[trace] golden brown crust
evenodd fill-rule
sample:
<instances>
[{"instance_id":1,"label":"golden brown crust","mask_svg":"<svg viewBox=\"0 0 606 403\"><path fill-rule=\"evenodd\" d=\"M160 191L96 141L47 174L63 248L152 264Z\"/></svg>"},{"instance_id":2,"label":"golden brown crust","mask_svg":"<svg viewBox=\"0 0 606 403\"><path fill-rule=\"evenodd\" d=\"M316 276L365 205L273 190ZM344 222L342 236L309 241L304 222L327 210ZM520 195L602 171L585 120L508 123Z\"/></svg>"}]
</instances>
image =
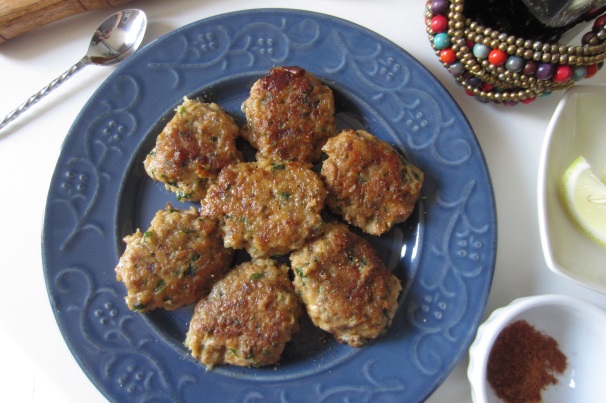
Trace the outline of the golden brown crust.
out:
<instances>
[{"instance_id":1,"label":"golden brown crust","mask_svg":"<svg viewBox=\"0 0 606 403\"><path fill-rule=\"evenodd\" d=\"M143 233L138 229L134 234L125 237L126 248L115 269L118 281L122 281L127 289L126 301L129 308L136 311L145 312L158 308L173 310L189 304L195 303L214 281L221 277L232 261L233 251L225 248L218 232L215 221L201 216L193 206L188 210L173 209L169 204L165 209L157 212L147 232Z\"/></svg>"},{"instance_id":2,"label":"golden brown crust","mask_svg":"<svg viewBox=\"0 0 606 403\"><path fill-rule=\"evenodd\" d=\"M393 225L405 221L411 214L419 197L424 177L421 170L403 159L392 146L365 131L347 129L330 139L322 149L329 156L323 163L321 175L324 180L328 194L326 202L332 212L339 214L349 223L360 228L365 232L374 235L380 235L388 231Z\"/></svg>"},{"instance_id":3,"label":"golden brown crust","mask_svg":"<svg viewBox=\"0 0 606 403\"><path fill-rule=\"evenodd\" d=\"M216 103L205 103L185 98L183 104L176 108L176 113L157 138L156 145L146 158L144 164L146 172L153 179L164 183L167 189L176 193L179 200L190 201L199 201L204 197L208 188L223 167L241 161L242 157L237 150L235 141L239 134L239 129L232 117L225 113Z\"/></svg>"},{"instance_id":4,"label":"golden brown crust","mask_svg":"<svg viewBox=\"0 0 606 403\"><path fill-rule=\"evenodd\" d=\"M278 362L286 344L290 340L293 333L299 330L299 319L302 309L288 277L288 267L270 259L261 259L250 262L246 262L233 269L222 279L214 285L212 291L197 303L187 336L185 344L192 351L192 355L208 366L227 364L243 366L263 366Z\"/></svg>"},{"instance_id":5,"label":"golden brown crust","mask_svg":"<svg viewBox=\"0 0 606 403\"><path fill-rule=\"evenodd\" d=\"M320 159L322 147L326 140L336 134L334 97L330 88L323 84L310 73L298 67L277 67L270 70L269 74L261 78L253 85L249 98L241 105L248 122L242 129L242 137L251 143L254 148L258 150L257 157L280 161L297 160L309 162L315 162Z\"/></svg>"},{"instance_id":6,"label":"golden brown crust","mask_svg":"<svg viewBox=\"0 0 606 403\"><path fill-rule=\"evenodd\" d=\"M382 334L391 323L397 308L397 298L402 288L399 279L389 272L372 247L367 241L350 231L345 224L332 223L326 225L324 234L291 254L290 258L295 277L293 282L297 293L301 298L313 323L320 328L333 334L337 340L355 347L359 347Z\"/></svg>"},{"instance_id":7,"label":"golden brown crust","mask_svg":"<svg viewBox=\"0 0 606 403\"><path fill-rule=\"evenodd\" d=\"M215 184L210 188L207 196L202 202L200 210L202 214L218 219L226 247L246 249L252 257L259 258L285 254L302 246L307 239L321 232L323 222L321 216L326 193L322 180L310 169L310 164L296 161L280 163L273 163L263 160L258 162L236 164L225 168L220 174Z\"/></svg>"}]
</instances>

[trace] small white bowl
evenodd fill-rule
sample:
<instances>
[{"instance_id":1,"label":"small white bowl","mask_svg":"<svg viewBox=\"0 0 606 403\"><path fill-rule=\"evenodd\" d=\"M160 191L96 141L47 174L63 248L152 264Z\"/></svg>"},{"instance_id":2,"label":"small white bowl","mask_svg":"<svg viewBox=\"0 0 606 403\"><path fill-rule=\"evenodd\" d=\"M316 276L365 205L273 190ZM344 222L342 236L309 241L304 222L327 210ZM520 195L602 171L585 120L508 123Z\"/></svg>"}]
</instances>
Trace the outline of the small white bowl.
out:
<instances>
[{"instance_id":1,"label":"small white bowl","mask_svg":"<svg viewBox=\"0 0 606 403\"><path fill-rule=\"evenodd\" d=\"M606 366L606 311L586 301L562 295L543 295L517 299L507 306L494 311L486 321L479 327L476 337L469 350L470 360L467 374L471 385L473 402L478 403L502 402L495 393L487 380L486 371L490 351L497 337L505 326L518 320L525 320L537 330L556 339L559 348L567 358L567 367L563 374L556 376L558 383L547 387L542 393L543 402L606 402L606 389L604 385Z\"/></svg>"},{"instance_id":2,"label":"small white bowl","mask_svg":"<svg viewBox=\"0 0 606 403\"><path fill-rule=\"evenodd\" d=\"M566 169L579 155L583 155L588 161L597 176L601 178L606 166L606 86L576 86L567 91L551 119L543 145L540 158L538 177L538 207L539 227L542 247L546 263L550 270L571 280L599 292L606 293L606 249L598 245L583 234L569 219L559 198L558 187Z\"/></svg>"}]
</instances>

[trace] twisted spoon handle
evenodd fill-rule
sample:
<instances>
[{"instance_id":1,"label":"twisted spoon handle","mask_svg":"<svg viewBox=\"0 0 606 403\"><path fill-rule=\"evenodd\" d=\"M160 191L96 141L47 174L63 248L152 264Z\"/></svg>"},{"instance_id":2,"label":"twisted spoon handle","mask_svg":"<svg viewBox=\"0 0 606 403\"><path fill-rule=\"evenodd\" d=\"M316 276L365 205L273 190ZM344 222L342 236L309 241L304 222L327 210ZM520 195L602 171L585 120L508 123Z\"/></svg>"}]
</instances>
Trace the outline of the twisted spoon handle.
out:
<instances>
[{"instance_id":1,"label":"twisted spoon handle","mask_svg":"<svg viewBox=\"0 0 606 403\"><path fill-rule=\"evenodd\" d=\"M0 130L5 127L8 123L12 121L53 90L59 86L65 81L85 66L90 63L89 59L85 56L80 61L39 91L18 107L6 115L0 123Z\"/></svg>"}]
</instances>

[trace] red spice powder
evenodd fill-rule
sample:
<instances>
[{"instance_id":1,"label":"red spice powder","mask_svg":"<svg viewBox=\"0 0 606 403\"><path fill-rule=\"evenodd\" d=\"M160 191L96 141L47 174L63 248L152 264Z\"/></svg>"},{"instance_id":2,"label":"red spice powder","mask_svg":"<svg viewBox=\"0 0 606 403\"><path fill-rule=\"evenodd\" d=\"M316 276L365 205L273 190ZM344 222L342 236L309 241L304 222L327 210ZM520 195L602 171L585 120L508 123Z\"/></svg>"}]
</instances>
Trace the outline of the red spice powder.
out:
<instances>
[{"instance_id":1,"label":"red spice powder","mask_svg":"<svg viewBox=\"0 0 606 403\"><path fill-rule=\"evenodd\" d=\"M541 393L548 385L559 383L554 375L563 373L567 365L567 357L559 350L557 342L553 338L538 331L525 320L519 320L505 327L497 338L489 356L487 371L488 380L498 397L506 402L541 402Z\"/></svg>"}]
</instances>

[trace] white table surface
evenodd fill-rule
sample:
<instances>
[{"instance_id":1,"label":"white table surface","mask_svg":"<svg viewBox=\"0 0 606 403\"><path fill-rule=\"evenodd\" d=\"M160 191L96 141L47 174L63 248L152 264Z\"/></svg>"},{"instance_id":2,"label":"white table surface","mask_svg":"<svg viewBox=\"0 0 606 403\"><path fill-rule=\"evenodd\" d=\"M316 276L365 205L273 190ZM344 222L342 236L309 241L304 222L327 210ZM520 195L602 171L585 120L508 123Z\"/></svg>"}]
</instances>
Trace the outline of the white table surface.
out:
<instances>
[{"instance_id":1,"label":"white table surface","mask_svg":"<svg viewBox=\"0 0 606 403\"><path fill-rule=\"evenodd\" d=\"M498 216L498 252L492 288L484 316L519 297L538 294L559 293L580 297L606 309L606 296L589 290L551 273L545 264L540 245L536 200L537 175L540 149L548 123L562 94L556 94L529 105L510 108L479 103L465 94L438 61L426 37L424 22L424 0L309 0L305 1L263 0L186 0L176 1L148 0L132 2L126 6L143 9L147 14L149 24L144 44L183 25L209 16L242 9L274 7L303 9L330 14L355 22L377 32L404 48L430 70L453 96L469 119L484 152L493 182ZM0 367L1 400L8 402L99 402L106 401L80 368L66 346L52 313L44 281L41 254L41 232L48 187L65 134L87 100L111 72L112 68L88 66L0 133L0 181L3 185L0 201L0 348L3 363ZM98 10L53 23L0 45L0 116L6 114L62 73L84 55L91 35L98 23L115 10ZM427 401L432 402L461 402L472 401L466 375L468 359L466 355L446 380ZM606 83L606 73L602 72L585 84Z\"/></svg>"}]
</instances>

